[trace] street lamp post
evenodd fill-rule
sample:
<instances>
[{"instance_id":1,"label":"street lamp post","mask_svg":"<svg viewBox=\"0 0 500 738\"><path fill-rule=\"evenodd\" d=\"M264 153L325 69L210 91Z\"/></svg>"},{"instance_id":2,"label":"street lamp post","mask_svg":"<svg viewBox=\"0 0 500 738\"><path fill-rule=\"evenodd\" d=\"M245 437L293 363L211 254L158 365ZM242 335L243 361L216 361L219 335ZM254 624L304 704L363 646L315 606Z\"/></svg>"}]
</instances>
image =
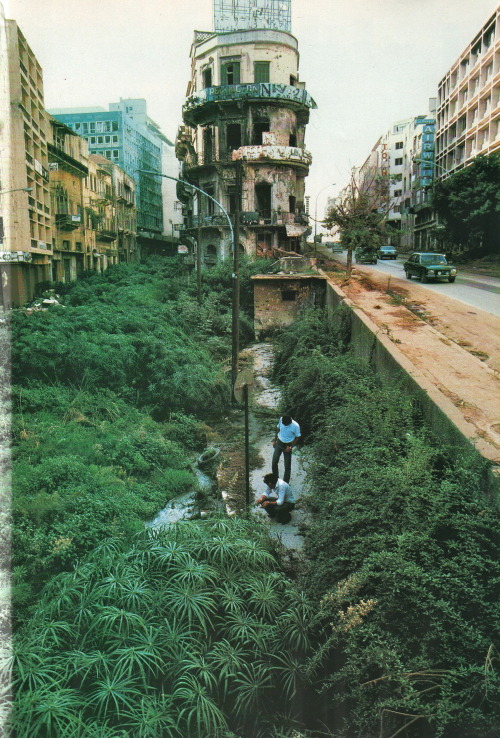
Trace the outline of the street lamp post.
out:
<instances>
[{"instance_id":1,"label":"street lamp post","mask_svg":"<svg viewBox=\"0 0 500 738\"><path fill-rule=\"evenodd\" d=\"M327 185L318 192L315 199L315 217L314 236L315 252L316 254L317 232L317 225L318 221L317 214L318 200L319 196L323 191L329 187L333 186L337 183L332 183Z\"/></svg>"}]
</instances>

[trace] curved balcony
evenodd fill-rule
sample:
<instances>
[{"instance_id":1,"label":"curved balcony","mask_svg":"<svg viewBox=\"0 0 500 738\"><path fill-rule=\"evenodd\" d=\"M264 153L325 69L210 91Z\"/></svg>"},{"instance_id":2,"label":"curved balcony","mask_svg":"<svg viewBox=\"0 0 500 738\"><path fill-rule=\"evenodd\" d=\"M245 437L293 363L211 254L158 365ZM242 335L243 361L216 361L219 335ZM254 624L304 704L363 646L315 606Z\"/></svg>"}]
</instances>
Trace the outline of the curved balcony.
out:
<instances>
[{"instance_id":1,"label":"curved balcony","mask_svg":"<svg viewBox=\"0 0 500 738\"><path fill-rule=\"evenodd\" d=\"M281 161L288 164L299 164L307 167L311 165L312 161L312 155L307 151L296 147L266 144L262 145L243 146L232 152L232 160L253 161L257 162L262 161Z\"/></svg>"},{"instance_id":2,"label":"curved balcony","mask_svg":"<svg viewBox=\"0 0 500 738\"><path fill-rule=\"evenodd\" d=\"M256 101L261 102L266 101L281 102L285 105L294 105L299 108L315 109L318 105L304 88L289 85L270 83L252 83L248 84L223 85L208 87L187 98L183 106L183 118L185 122L197 124L197 112L206 107L219 103L229 102Z\"/></svg>"}]
</instances>

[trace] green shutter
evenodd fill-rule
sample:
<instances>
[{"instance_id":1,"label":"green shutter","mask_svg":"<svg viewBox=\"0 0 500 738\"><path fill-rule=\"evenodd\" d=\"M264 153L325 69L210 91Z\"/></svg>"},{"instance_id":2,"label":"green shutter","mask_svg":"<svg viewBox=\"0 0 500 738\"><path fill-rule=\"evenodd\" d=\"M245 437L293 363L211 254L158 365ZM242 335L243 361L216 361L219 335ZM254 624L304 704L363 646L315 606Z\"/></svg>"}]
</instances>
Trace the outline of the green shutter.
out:
<instances>
[{"instance_id":1,"label":"green shutter","mask_svg":"<svg viewBox=\"0 0 500 738\"><path fill-rule=\"evenodd\" d=\"M254 83L268 83L270 80L270 62L260 61L258 62L254 62Z\"/></svg>"}]
</instances>

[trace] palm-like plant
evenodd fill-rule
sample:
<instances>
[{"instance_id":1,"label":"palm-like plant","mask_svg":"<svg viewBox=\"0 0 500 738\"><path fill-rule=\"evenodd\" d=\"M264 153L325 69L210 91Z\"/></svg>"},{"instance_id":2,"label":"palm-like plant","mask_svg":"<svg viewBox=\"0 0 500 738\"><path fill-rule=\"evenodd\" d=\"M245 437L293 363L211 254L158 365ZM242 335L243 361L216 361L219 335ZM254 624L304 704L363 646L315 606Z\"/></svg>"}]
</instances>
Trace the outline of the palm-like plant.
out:
<instances>
[{"instance_id":1,"label":"palm-like plant","mask_svg":"<svg viewBox=\"0 0 500 738\"><path fill-rule=\"evenodd\" d=\"M176 738L182 738L177 728L177 711L174 706L171 699L160 696L158 697L144 697L136 707L135 711L130 716L127 720L127 724L128 734L136 738Z\"/></svg>"},{"instance_id":2,"label":"palm-like plant","mask_svg":"<svg viewBox=\"0 0 500 738\"><path fill-rule=\"evenodd\" d=\"M164 593L164 602L178 617L186 619L189 624L199 626L206 635L210 626L211 616L215 611L216 607L213 596L209 590L200 588L181 582L177 582Z\"/></svg>"},{"instance_id":3,"label":"palm-like plant","mask_svg":"<svg viewBox=\"0 0 500 738\"><path fill-rule=\"evenodd\" d=\"M147 626L144 619L140 614L112 606L102 606L96 613L95 617L83 639L83 643L93 641L96 635L104 641L111 636L127 637L137 628L143 629Z\"/></svg>"},{"instance_id":4,"label":"palm-like plant","mask_svg":"<svg viewBox=\"0 0 500 738\"><path fill-rule=\"evenodd\" d=\"M214 671L218 674L219 684L219 690L224 698L228 691L230 681L236 673L240 672L244 665L251 657L250 651L243 648L242 646L234 645L226 639L216 642L207 656L207 661L211 664Z\"/></svg>"},{"instance_id":5,"label":"palm-like plant","mask_svg":"<svg viewBox=\"0 0 500 738\"><path fill-rule=\"evenodd\" d=\"M144 693L140 688L136 680L131 677L124 676L122 672L118 672L95 681L93 690L88 695L86 699L87 705L95 710L98 716L113 715L119 720L134 713L140 700Z\"/></svg>"},{"instance_id":6,"label":"palm-like plant","mask_svg":"<svg viewBox=\"0 0 500 738\"><path fill-rule=\"evenodd\" d=\"M254 577L250 580L251 586L249 589L249 602L257 616L266 620L272 620L281 609L282 601L280 589L276 585L276 580L271 576L258 578Z\"/></svg>"},{"instance_id":7,"label":"palm-like plant","mask_svg":"<svg viewBox=\"0 0 500 738\"><path fill-rule=\"evenodd\" d=\"M161 635L150 626L144 631L140 631L132 634L126 645L115 650L113 654L117 657L116 668L121 671L127 676L132 676L132 674L140 674L144 685L148 685L155 680L150 677L155 677L163 670L165 651L161 642Z\"/></svg>"},{"instance_id":8,"label":"palm-like plant","mask_svg":"<svg viewBox=\"0 0 500 738\"><path fill-rule=\"evenodd\" d=\"M177 687L173 694L173 698L180 706L178 724L182 735L187 735L199 738L219 738L227 727L226 719L222 711L208 694L206 689L192 674L187 674L180 679Z\"/></svg>"},{"instance_id":9,"label":"palm-like plant","mask_svg":"<svg viewBox=\"0 0 500 738\"><path fill-rule=\"evenodd\" d=\"M249 664L244 664L242 669L234 678L235 709L238 716L243 717L247 716L256 711L263 708L267 698L269 707L273 708L272 701L273 691L272 672L268 665L257 662L253 662Z\"/></svg>"},{"instance_id":10,"label":"palm-like plant","mask_svg":"<svg viewBox=\"0 0 500 738\"><path fill-rule=\"evenodd\" d=\"M63 736L70 738L78 738L82 733L83 724L82 719L83 703L81 697L75 690L46 685L33 692L24 692L16 703L14 715L15 721L15 729L17 738L33 738L33 736L47 736L47 738L56 738Z\"/></svg>"},{"instance_id":11,"label":"palm-like plant","mask_svg":"<svg viewBox=\"0 0 500 738\"><path fill-rule=\"evenodd\" d=\"M198 561L194 558L190 558L189 560L180 562L178 566L173 568L170 577L170 581L178 581L196 587L212 585L216 582L218 575L216 569L202 561Z\"/></svg>"},{"instance_id":12,"label":"palm-like plant","mask_svg":"<svg viewBox=\"0 0 500 738\"><path fill-rule=\"evenodd\" d=\"M226 612L236 613L241 612L244 608L244 600L240 590L228 583L225 583L215 590L215 594L223 611Z\"/></svg>"}]
</instances>

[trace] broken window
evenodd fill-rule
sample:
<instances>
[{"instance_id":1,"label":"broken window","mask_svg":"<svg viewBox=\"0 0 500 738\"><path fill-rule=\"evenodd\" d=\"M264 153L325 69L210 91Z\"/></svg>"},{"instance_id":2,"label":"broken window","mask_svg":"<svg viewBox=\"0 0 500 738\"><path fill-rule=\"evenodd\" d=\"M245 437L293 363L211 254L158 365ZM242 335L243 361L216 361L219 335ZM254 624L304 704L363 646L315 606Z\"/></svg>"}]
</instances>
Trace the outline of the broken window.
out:
<instances>
[{"instance_id":1,"label":"broken window","mask_svg":"<svg viewBox=\"0 0 500 738\"><path fill-rule=\"evenodd\" d=\"M236 61L229 61L227 62L223 62L221 66L221 85L231 85L240 83L240 62Z\"/></svg>"},{"instance_id":2,"label":"broken window","mask_svg":"<svg viewBox=\"0 0 500 738\"><path fill-rule=\"evenodd\" d=\"M291 131L289 138L289 146L292 147L296 147L297 145L297 138L296 133L292 132Z\"/></svg>"},{"instance_id":3,"label":"broken window","mask_svg":"<svg viewBox=\"0 0 500 738\"><path fill-rule=\"evenodd\" d=\"M226 133L227 141L227 147L228 151L236 150L242 145L241 140L241 125L239 124L232 123L227 125Z\"/></svg>"},{"instance_id":4,"label":"broken window","mask_svg":"<svg viewBox=\"0 0 500 738\"><path fill-rule=\"evenodd\" d=\"M282 290L281 295L282 302L283 301L295 301L296 299L297 292L294 290Z\"/></svg>"},{"instance_id":5,"label":"broken window","mask_svg":"<svg viewBox=\"0 0 500 738\"><path fill-rule=\"evenodd\" d=\"M295 213L296 211L296 197L294 196L289 196L289 212L291 213Z\"/></svg>"},{"instance_id":6,"label":"broken window","mask_svg":"<svg viewBox=\"0 0 500 738\"><path fill-rule=\"evenodd\" d=\"M261 217L262 218L269 219L271 215L272 189L272 185L267 183L260 183L255 185L255 193L256 209Z\"/></svg>"},{"instance_id":7,"label":"broken window","mask_svg":"<svg viewBox=\"0 0 500 738\"><path fill-rule=\"evenodd\" d=\"M254 83L270 83L270 62L266 61L255 61L254 64Z\"/></svg>"},{"instance_id":8,"label":"broken window","mask_svg":"<svg viewBox=\"0 0 500 738\"><path fill-rule=\"evenodd\" d=\"M270 119L262 119L254 122L253 127L253 136L252 141L253 145L262 145L263 141L263 137L262 134L270 130Z\"/></svg>"},{"instance_id":9,"label":"broken window","mask_svg":"<svg viewBox=\"0 0 500 738\"><path fill-rule=\"evenodd\" d=\"M203 82L203 88L207 88L212 86L212 69L210 68L206 68L208 69L203 70L202 74Z\"/></svg>"}]
</instances>

